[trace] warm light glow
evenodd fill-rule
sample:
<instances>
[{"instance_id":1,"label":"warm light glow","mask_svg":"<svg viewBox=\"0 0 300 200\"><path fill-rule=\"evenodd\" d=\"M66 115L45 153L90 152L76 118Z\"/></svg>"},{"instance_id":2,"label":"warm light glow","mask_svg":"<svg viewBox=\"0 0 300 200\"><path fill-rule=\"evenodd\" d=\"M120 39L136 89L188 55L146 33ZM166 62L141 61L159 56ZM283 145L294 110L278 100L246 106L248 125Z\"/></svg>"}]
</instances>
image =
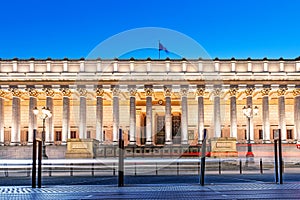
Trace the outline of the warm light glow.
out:
<instances>
[{"instance_id":1,"label":"warm light glow","mask_svg":"<svg viewBox=\"0 0 300 200\"><path fill-rule=\"evenodd\" d=\"M258 113L258 108L256 105L253 110L252 107L248 105L247 108L245 105L243 108L243 113L246 117L250 118L254 116L252 115L257 115Z\"/></svg>"},{"instance_id":2,"label":"warm light glow","mask_svg":"<svg viewBox=\"0 0 300 200\"><path fill-rule=\"evenodd\" d=\"M36 106L33 110L34 115L38 115L39 111Z\"/></svg>"}]
</instances>

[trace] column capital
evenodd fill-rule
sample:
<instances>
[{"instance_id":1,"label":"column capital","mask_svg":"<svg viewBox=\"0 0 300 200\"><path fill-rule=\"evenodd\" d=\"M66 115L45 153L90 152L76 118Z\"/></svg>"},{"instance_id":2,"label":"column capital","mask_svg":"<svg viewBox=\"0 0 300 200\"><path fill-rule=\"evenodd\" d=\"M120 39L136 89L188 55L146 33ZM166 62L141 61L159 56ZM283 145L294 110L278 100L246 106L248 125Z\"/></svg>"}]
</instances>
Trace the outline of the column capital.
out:
<instances>
[{"instance_id":1,"label":"column capital","mask_svg":"<svg viewBox=\"0 0 300 200\"><path fill-rule=\"evenodd\" d=\"M120 89L118 87L115 87L111 88L112 93L114 97L118 97L120 94Z\"/></svg>"},{"instance_id":2,"label":"column capital","mask_svg":"<svg viewBox=\"0 0 300 200\"><path fill-rule=\"evenodd\" d=\"M293 95L296 96L300 95L300 88L295 88L293 91Z\"/></svg>"},{"instance_id":3,"label":"column capital","mask_svg":"<svg viewBox=\"0 0 300 200\"><path fill-rule=\"evenodd\" d=\"M97 98L98 97L103 97L104 93L104 92L103 88L97 87L95 90Z\"/></svg>"},{"instance_id":4,"label":"column capital","mask_svg":"<svg viewBox=\"0 0 300 200\"><path fill-rule=\"evenodd\" d=\"M266 87L262 89L261 92L263 96L268 96L270 91L271 91L271 88L270 87Z\"/></svg>"},{"instance_id":5,"label":"column capital","mask_svg":"<svg viewBox=\"0 0 300 200\"><path fill-rule=\"evenodd\" d=\"M137 89L135 88L128 88L128 89L130 96L131 97L135 97L137 93Z\"/></svg>"},{"instance_id":6,"label":"column capital","mask_svg":"<svg viewBox=\"0 0 300 200\"><path fill-rule=\"evenodd\" d=\"M32 97L38 97L39 93L37 90L38 89L32 88L26 88L25 90L27 91L29 96Z\"/></svg>"},{"instance_id":7,"label":"column capital","mask_svg":"<svg viewBox=\"0 0 300 200\"><path fill-rule=\"evenodd\" d=\"M212 92L213 95L216 96L220 96L222 92L222 89L220 88L214 88Z\"/></svg>"},{"instance_id":8,"label":"column capital","mask_svg":"<svg viewBox=\"0 0 300 200\"><path fill-rule=\"evenodd\" d=\"M165 86L164 89L164 93L165 97L170 97L172 93L172 88L170 87Z\"/></svg>"},{"instance_id":9,"label":"column capital","mask_svg":"<svg viewBox=\"0 0 300 200\"><path fill-rule=\"evenodd\" d=\"M7 92L2 89L0 89L0 97L4 98L7 94Z\"/></svg>"},{"instance_id":10,"label":"column capital","mask_svg":"<svg viewBox=\"0 0 300 200\"><path fill-rule=\"evenodd\" d=\"M248 86L244 92L246 93L246 96L252 96L253 92L254 92L255 88L254 86Z\"/></svg>"},{"instance_id":11,"label":"column capital","mask_svg":"<svg viewBox=\"0 0 300 200\"><path fill-rule=\"evenodd\" d=\"M229 89L230 96L236 96L238 93L239 88L236 86L237 87L233 87Z\"/></svg>"},{"instance_id":12,"label":"column capital","mask_svg":"<svg viewBox=\"0 0 300 200\"><path fill-rule=\"evenodd\" d=\"M17 88L9 88L8 90L11 92L14 97L21 97L23 94L23 92Z\"/></svg>"},{"instance_id":13,"label":"column capital","mask_svg":"<svg viewBox=\"0 0 300 200\"><path fill-rule=\"evenodd\" d=\"M152 97L154 90L153 92L153 88L144 88L144 92L145 91L147 97Z\"/></svg>"},{"instance_id":14,"label":"column capital","mask_svg":"<svg viewBox=\"0 0 300 200\"><path fill-rule=\"evenodd\" d=\"M204 86L203 88L201 87L202 88L197 88L195 94L196 92L196 96L204 96L205 90Z\"/></svg>"},{"instance_id":15,"label":"column capital","mask_svg":"<svg viewBox=\"0 0 300 200\"><path fill-rule=\"evenodd\" d=\"M280 87L277 91L278 96L284 96L285 95L288 88L284 87Z\"/></svg>"},{"instance_id":16,"label":"column capital","mask_svg":"<svg viewBox=\"0 0 300 200\"><path fill-rule=\"evenodd\" d=\"M70 97L72 94L71 90L68 88L60 88L60 90L63 96L68 97Z\"/></svg>"},{"instance_id":17,"label":"column capital","mask_svg":"<svg viewBox=\"0 0 300 200\"><path fill-rule=\"evenodd\" d=\"M42 91L44 91L47 97L54 97L55 93L53 89L51 88L43 88Z\"/></svg>"},{"instance_id":18,"label":"column capital","mask_svg":"<svg viewBox=\"0 0 300 200\"><path fill-rule=\"evenodd\" d=\"M189 90L188 88L181 88L180 91L180 95L183 97L187 97Z\"/></svg>"},{"instance_id":19,"label":"column capital","mask_svg":"<svg viewBox=\"0 0 300 200\"><path fill-rule=\"evenodd\" d=\"M80 97L86 97L87 93L87 92L86 88L77 88L78 94L79 92Z\"/></svg>"}]
</instances>

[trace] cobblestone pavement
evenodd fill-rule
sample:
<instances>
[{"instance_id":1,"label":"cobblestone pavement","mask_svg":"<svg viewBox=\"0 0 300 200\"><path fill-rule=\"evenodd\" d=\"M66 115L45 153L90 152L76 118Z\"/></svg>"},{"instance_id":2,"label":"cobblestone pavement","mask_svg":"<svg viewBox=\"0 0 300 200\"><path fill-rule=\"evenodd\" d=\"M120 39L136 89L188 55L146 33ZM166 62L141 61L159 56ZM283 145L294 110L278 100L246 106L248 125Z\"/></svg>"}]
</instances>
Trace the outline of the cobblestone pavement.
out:
<instances>
[{"instance_id":1,"label":"cobblestone pavement","mask_svg":"<svg viewBox=\"0 0 300 200\"><path fill-rule=\"evenodd\" d=\"M13 187L1 187L0 192L1 196L0 199L6 200L9 199L36 199L40 200L47 199L58 199L62 200L83 199L158 199L300 199L300 193L298 192L300 188L300 184L293 183L289 183L281 185L261 183L243 183L241 184L230 184L208 185L203 187L197 184L156 184L130 185L120 188L116 186L108 185L86 185L64 186L49 186L41 188L21 187L23 186Z\"/></svg>"}]
</instances>

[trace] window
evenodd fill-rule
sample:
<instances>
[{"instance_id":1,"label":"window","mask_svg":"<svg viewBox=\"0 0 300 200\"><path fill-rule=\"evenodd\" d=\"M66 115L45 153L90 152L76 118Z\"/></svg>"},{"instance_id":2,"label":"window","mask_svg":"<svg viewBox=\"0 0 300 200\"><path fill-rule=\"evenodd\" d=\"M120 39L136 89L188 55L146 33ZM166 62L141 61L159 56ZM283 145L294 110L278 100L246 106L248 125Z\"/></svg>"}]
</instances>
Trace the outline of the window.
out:
<instances>
[{"instance_id":1,"label":"window","mask_svg":"<svg viewBox=\"0 0 300 200\"><path fill-rule=\"evenodd\" d=\"M279 132L280 129L273 129L273 139L278 139L278 138L279 134L278 136Z\"/></svg>"},{"instance_id":2,"label":"window","mask_svg":"<svg viewBox=\"0 0 300 200\"><path fill-rule=\"evenodd\" d=\"M194 140L194 130L188 130L188 139L190 140Z\"/></svg>"},{"instance_id":3,"label":"window","mask_svg":"<svg viewBox=\"0 0 300 200\"><path fill-rule=\"evenodd\" d=\"M55 141L62 141L62 132L60 131L56 131L55 134Z\"/></svg>"},{"instance_id":4,"label":"window","mask_svg":"<svg viewBox=\"0 0 300 200\"><path fill-rule=\"evenodd\" d=\"M293 133L291 129L288 129L287 132L287 139L293 139Z\"/></svg>"},{"instance_id":5,"label":"window","mask_svg":"<svg viewBox=\"0 0 300 200\"><path fill-rule=\"evenodd\" d=\"M244 139L247 140L247 130L244 130Z\"/></svg>"},{"instance_id":6,"label":"window","mask_svg":"<svg viewBox=\"0 0 300 200\"><path fill-rule=\"evenodd\" d=\"M107 140L106 139L105 134L105 129L103 132L103 141Z\"/></svg>"},{"instance_id":7,"label":"window","mask_svg":"<svg viewBox=\"0 0 300 200\"><path fill-rule=\"evenodd\" d=\"M28 134L29 134L27 130L25 136L25 141L28 142Z\"/></svg>"},{"instance_id":8,"label":"window","mask_svg":"<svg viewBox=\"0 0 300 200\"><path fill-rule=\"evenodd\" d=\"M91 138L91 131L87 131L87 138Z\"/></svg>"},{"instance_id":9,"label":"window","mask_svg":"<svg viewBox=\"0 0 300 200\"><path fill-rule=\"evenodd\" d=\"M71 134L71 139L76 138L76 131L72 131L70 132Z\"/></svg>"},{"instance_id":10,"label":"window","mask_svg":"<svg viewBox=\"0 0 300 200\"><path fill-rule=\"evenodd\" d=\"M263 138L263 130L261 129L259 129L259 140L262 140Z\"/></svg>"}]
</instances>

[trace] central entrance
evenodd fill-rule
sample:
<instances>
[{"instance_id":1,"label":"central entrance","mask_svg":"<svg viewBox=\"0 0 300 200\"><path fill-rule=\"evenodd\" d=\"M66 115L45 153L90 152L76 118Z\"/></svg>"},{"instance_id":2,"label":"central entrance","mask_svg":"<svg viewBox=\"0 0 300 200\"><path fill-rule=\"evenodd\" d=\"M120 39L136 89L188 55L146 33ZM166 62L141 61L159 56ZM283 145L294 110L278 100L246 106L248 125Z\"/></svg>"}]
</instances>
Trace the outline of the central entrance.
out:
<instances>
[{"instance_id":1,"label":"central entrance","mask_svg":"<svg viewBox=\"0 0 300 200\"><path fill-rule=\"evenodd\" d=\"M155 127L154 131L155 145L164 145L166 136L165 133L165 115L157 115L155 119L156 124ZM173 113L172 114L172 143L175 144L181 144L181 113L175 112ZM141 137L141 144L145 144L145 137ZM144 118L143 123L146 124L146 117L144 114ZM145 133L145 129L143 132Z\"/></svg>"}]
</instances>

